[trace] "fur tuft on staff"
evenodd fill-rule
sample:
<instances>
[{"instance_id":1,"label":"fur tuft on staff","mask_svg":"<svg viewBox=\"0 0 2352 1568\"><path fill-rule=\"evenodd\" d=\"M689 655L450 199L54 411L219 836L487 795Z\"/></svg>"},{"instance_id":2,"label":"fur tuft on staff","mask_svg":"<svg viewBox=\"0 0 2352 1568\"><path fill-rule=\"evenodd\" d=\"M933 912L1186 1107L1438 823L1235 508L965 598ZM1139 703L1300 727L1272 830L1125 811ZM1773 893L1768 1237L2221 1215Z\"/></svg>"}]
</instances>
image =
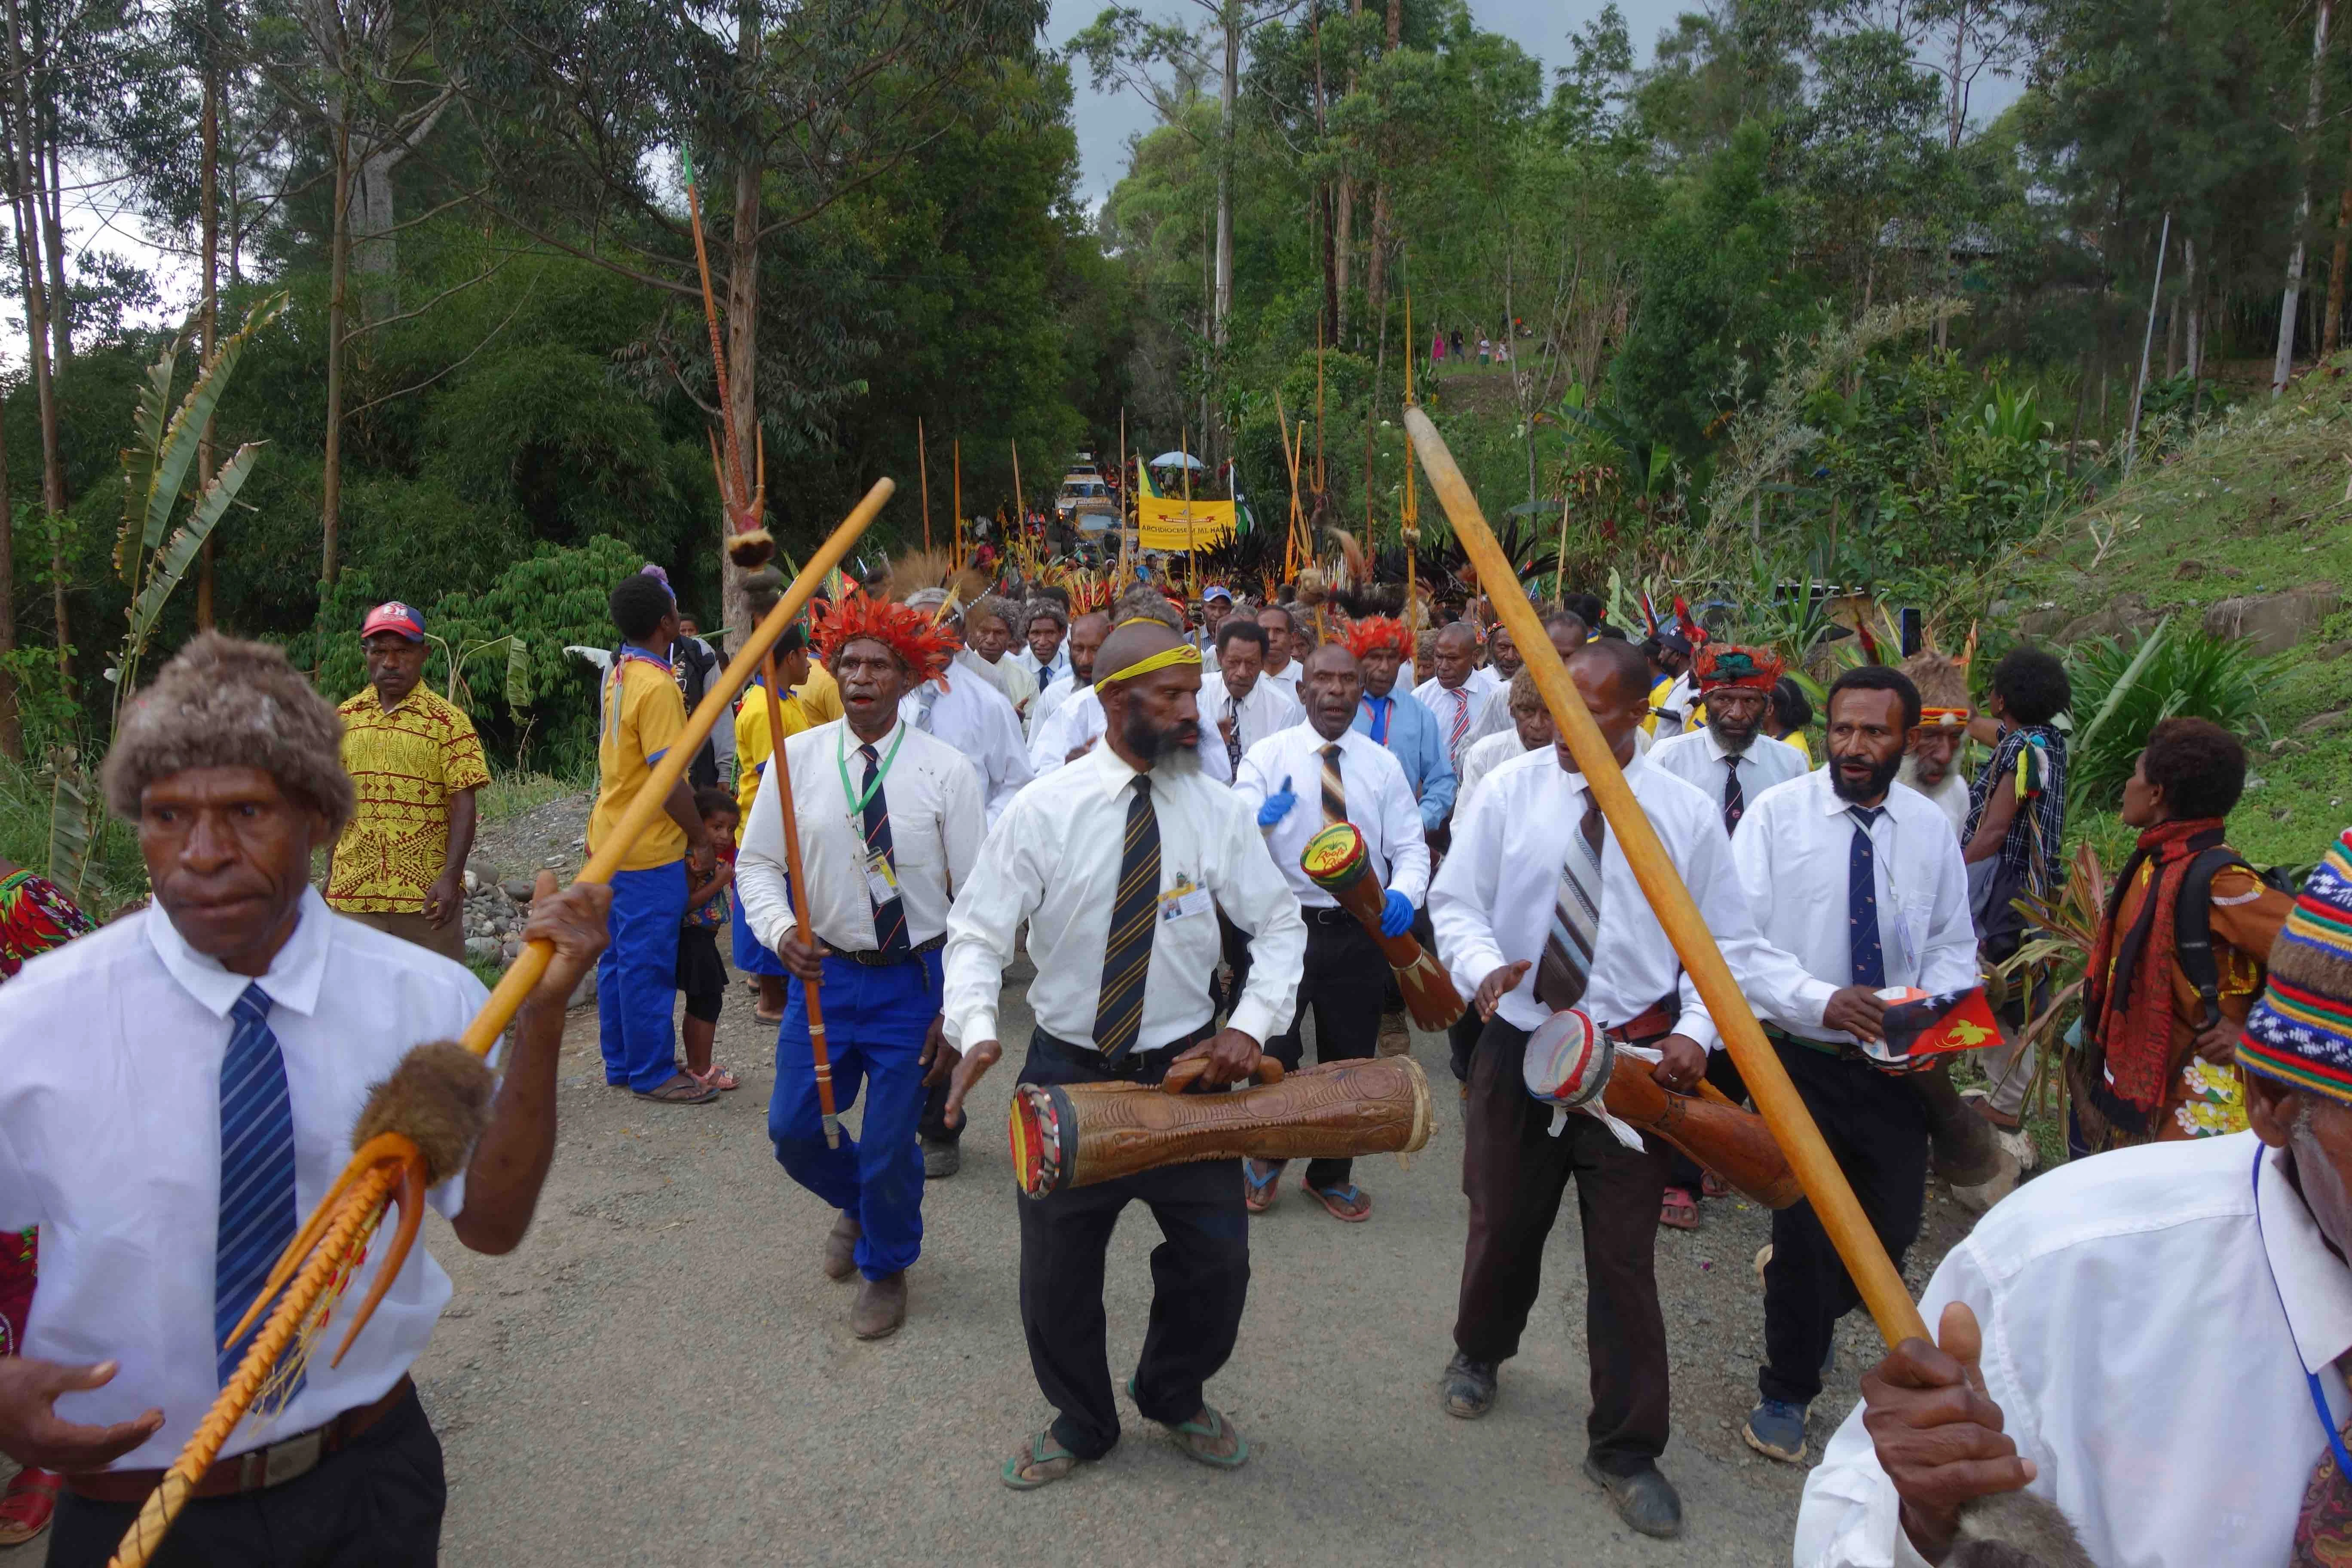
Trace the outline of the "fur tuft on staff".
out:
<instances>
[{"instance_id":1,"label":"fur tuft on staff","mask_svg":"<svg viewBox=\"0 0 2352 1568\"><path fill-rule=\"evenodd\" d=\"M487 1063L454 1040L426 1042L411 1049L390 1077L374 1086L353 1130L352 1143L356 1151L382 1133L401 1133L415 1145L424 1165L426 1186L436 1185L457 1173L488 1121L496 1076Z\"/></svg>"}]
</instances>

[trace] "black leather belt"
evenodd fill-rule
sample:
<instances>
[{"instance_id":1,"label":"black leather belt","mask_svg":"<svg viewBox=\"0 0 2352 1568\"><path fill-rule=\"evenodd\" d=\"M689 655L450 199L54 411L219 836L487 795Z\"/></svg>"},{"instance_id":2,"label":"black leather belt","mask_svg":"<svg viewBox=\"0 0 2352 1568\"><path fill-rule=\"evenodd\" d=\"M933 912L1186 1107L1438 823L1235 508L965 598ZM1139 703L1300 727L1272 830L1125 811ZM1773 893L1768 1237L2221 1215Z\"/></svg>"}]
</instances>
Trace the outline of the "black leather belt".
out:
<instances>
[{"instance_id":1,"label":"black leather belt","mask_svg":"<svg viewBox=\"0 0 2352 1568\"><path fill-rule=\"evenodd\" d=\"M1156 1081L1179 1054L1214 1034L1213 1025L1205 1025L1191 1034L1148 1050L1132 1047L1118 1062L1113 1063L1094 1048L1061 1039L1039 1028L1033 1032L1032 1046L1048 1055L1115 1079L1135 1079L1149 1074L1149 1081Z\"/></svg>"},{"instance_id":2,"label":"black leather belt","mask_svg":"<svg viewBox=\"0 0 2352 1568\"><path fill-rule=\"evenodd\" d=\"M1336 906L1324 907L1318 906L1313 907L1302 906L1301 912L1307 923L1317 925L1346 927L1361 925L1350 911Z\"/></svg>"},{"instance_id":3,"label":"black leather belt","mask_svg":"<svg viewBox=\"0 0 2352 1568\"><path fill-rule=\"evenodd\" d=\"M835 955L866 967L887 967L916 961L924 955L943 947L944 938L943 933L913 947L906 954L894 956L878 950L869 950L843 952L835 950Z\"/></svg>"}]
</instances>

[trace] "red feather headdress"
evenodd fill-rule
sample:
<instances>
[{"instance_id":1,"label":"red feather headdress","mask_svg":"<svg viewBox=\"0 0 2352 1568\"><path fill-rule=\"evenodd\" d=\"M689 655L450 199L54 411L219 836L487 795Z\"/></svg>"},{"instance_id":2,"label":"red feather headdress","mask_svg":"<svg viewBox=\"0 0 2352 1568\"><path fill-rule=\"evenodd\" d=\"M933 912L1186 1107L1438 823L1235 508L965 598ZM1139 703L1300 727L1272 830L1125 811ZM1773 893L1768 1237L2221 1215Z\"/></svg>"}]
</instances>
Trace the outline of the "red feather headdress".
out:
<instances>
[{"instance_id":1,"label":"red feather headdress","mask_svg":"<svg viewBox=\"0 0 2352 1568\"><path fill-rule=\"evenodd\" d=\"M910 670L926 679L944 673L958 647L951 632L924 611L889 601L872 598L862 593L853 593L820 615L813 636L828 665L851 640L875 640L887 647Z\"/></svg>"},{"instance_id":2,"label":"red feather headdress","mask_svg":"<svg viewBox=\"0 0 2352 1568\"><path fill-rule=\"evenodd\" d=\"M1376 648L1391 646L1405 658L1412 656L1412 639L1403 623L1396 618L1384 616L1367 616L1351 621L1345 634L1346 646L1352 655L1360 659Z\"/></svg>"}]
</instances>

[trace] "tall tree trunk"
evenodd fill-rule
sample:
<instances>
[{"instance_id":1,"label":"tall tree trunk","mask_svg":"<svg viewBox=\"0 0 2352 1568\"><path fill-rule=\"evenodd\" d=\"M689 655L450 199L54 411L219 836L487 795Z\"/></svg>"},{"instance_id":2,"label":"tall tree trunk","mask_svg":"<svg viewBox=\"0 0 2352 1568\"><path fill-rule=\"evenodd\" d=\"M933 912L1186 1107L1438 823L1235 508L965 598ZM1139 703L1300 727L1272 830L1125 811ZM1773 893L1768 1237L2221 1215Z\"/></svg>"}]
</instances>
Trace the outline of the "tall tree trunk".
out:
<instances>
[{"instance_id":1,"label":"tall tree trunk","mask_svg":"<svg viewBox=\"0 0 2352 1568\"><path fill-rule=\"evenodd\" d=\"M735 151L732 227L730 237L726 307L726 349L730 376L728 417L740 447L747 481L755 489L760 485L757 395L761 205L765 163L760 145L748 134ZM737 68L746 82L755 80L764 43L758 0L740 0L738 8ZM719 553L722 595L730 625L749 626L749 614L739 612L741 574L722 549ZM740 636L729 638L730 653L740 645Z\"/></svg>"},{"instance_id":2,"label":"tall tree trunk","mask_svg":"<svg viewBox=\"0 0 2352 1568\"><path fill-rule=\"evenodd\" d=\"M73 359L71 325L72 301L63 266L65 248L61 223L61 175L53 110L43 110L46 178L41 182L46 258L49 278L49 295L53 367L61 372Z\"/></svg>"},{"instance_id":3,"label":"tall tree trunk","mask_svg":"<svg viewBox=\"0 0 2352 1568\"><path fill-rule=\"evenodd\" d=\"M9 493L5 424L0 424L0 755L16 763L25 760L16 676L5 658L16 649L13 570L13 506Z\"/></svg>"},{"instance_id":4,"label":"tall tree trunk","mask_svg":"<svg viewBox=\"0 0 2352 1568\"><path fill-rule=\"evenodd\" d=\"M2300 180L2295 210L2293 247L2287 267L2273 364L2272 392L2274 398L2283 394L2291 374L2305 259L2306 232L2312 205L2308 160L2310 145L2322 120L2325 96L2324 66L2331 22L2333 0L2318 0L2305 110L2298 154Z\"/></svg>"},{"instance_id":5,"label":"tall tree trunk","mask_svg":"<svg viewBox=\"0 0 2352 1568\"><path fill-rule=\"evenodd\" d=\"M200 335L202 356L208 361L215 348L217 322L218 245L218 162L220 73L212 59L215 45L209 24L206 30L200 131ZM215 541L208 533L200 550L196 584L195 621L199 632L214 629L215 578ZM214 471L213 450L214 421L208 417L199 443L197 486L199 491Z\"/></svg>"},{"instance_id":6,"label":"tall tree trunk","mask_svg":"<svg viewBox=\"0 0 2352 1568\"><path fill-rule=\"evenodd\" d=\"M5 0L14 114L10 138L16 180L15 205L26 318L28 350L41 425L44 509L54 519L62 519L67 504L49 346L48 319L37 233L41 212L37 155L30 142L36 122L26 87L27 67L19 0ZM51 571L58 663L61 676L69 681L72 675L71 639L62 526L53 521Z\"/></svg>"},{"instance_id":7,"label":"tall tree trunk","mask_svg":"<svg viewBox=\"0 0 2352 1568\"><path fill-rule=\"evenodd\" d=\"M338 574L345 321L347 318L349 269L349 207L352 191L351 137L352 100L347 94L341 105L334 148L335 168L331 241L331 279L326 351L328 354L322 496L322 556L320 598L321 611Z\"/></svg>"},{"instance_id":8,"label":"tall tree trunk","mask_svg":"<svg viewBox=\"0 0 2352 1568\"><path fill-rule=\"evenodd\" d=\"M2322 358L2333 355L2339 345L2346 297L2347 264L2352 264L2352 181L2348 181L2340 195L2332 257L2326 318L2323 324Z\"/></svg>"},{"instance_id":9,"label":"tall tree trunk","mask_svg":"<svg viewBox=\"0 0 2352 1568\"><path fill-rule=\"evenodd\" d=\"M1232 172L1240 37L1239 9L1242 0L1226 0L1222 9L1223 37L1223 68L1220 92L1220 128L1217 153L1217 203L1212 342L1221 352L1226 344L1233 289L1233 247Z\"/></svg>"},{"instance_id":10,"label":"tall tree trunk","mask_svg":"<svg viewBox=\"0 0 2352 1568\"><path fill-rule=\"evenodd\" d=\"M2183 317L2185 325L2185 350L2183 363L2194 384L2200 377L2202 341L2201 299L2197 254L2192 235L2184 235L2182 291L2176 309Z\"/></svg>"},{"instance_id":11,"label":"tall tree trunk","mask_svg":"<svg viewBox=\"0 0 2352 1568\"><path fill-rule=\"evenodd\" d=\"M1376 182L1373 199L1372 231L1367 271L1368 310L1383 323L1386 320L1389 253L1393 244L1390 185L1384 176ZM1394 53L1401 42L1402 0L1387 0L1385 17L1385 53ZM1409 353L1414 345L1407 344Z\"/></svg>"}]
</instances>

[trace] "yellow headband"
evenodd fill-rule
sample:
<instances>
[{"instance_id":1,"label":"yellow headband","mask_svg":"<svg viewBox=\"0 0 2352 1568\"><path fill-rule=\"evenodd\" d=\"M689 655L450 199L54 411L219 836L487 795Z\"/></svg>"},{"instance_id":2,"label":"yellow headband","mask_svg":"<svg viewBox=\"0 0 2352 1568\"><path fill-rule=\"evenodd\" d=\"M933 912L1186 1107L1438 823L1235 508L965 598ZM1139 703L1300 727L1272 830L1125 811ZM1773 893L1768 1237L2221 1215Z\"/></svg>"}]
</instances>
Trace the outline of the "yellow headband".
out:
<instances>
[{"instance_id":1,"label":"yellow headband","mask_svg":"<svg viewBox=\"0 0 2352 1568\"><path fill-rule=\"evenodd\" d=\"M1098 686L1132 679L1160 669L1183 666L1198 667L1202 662L1199 648L1188 641L1183 641L1160 652L1146 657L1114 673L1096 676L1095 684Z\"/></svg>"}]
</instances>

